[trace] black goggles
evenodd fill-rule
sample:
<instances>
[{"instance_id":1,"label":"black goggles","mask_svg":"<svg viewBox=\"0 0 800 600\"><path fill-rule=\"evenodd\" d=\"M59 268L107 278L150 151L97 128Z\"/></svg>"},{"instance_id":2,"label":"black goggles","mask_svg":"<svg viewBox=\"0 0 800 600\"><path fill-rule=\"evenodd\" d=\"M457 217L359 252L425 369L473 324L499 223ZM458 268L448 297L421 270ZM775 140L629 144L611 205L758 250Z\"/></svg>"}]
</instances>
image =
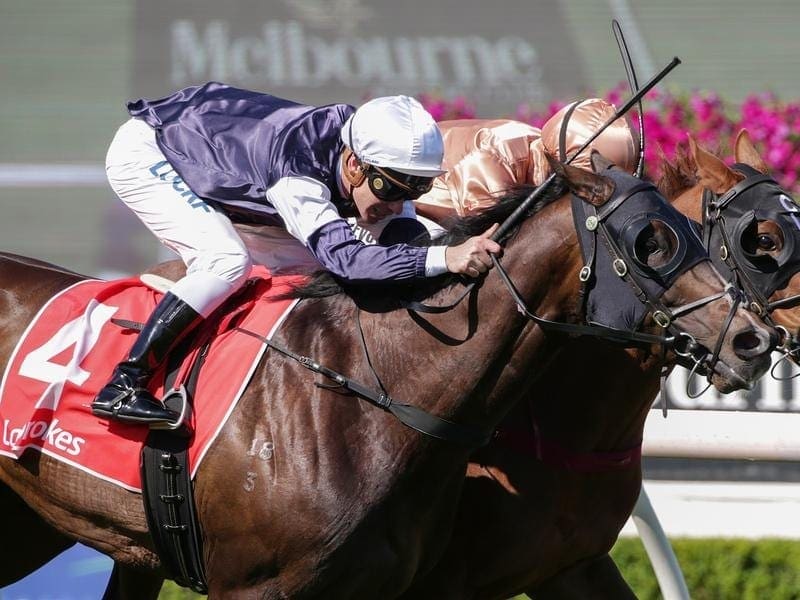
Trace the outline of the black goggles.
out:
<instances>
[{"instance_id":1,"label":"black goggles","mask_svg":"<svg viewBox=\"0 0 800 600\"><path fill-rule=\"evenodd\" d=\"M363 164L370 189L379 200L390 202L406 199L415 200L432 189L434 178L410 175L386 168Z\"/></svg>"}]
</instances>

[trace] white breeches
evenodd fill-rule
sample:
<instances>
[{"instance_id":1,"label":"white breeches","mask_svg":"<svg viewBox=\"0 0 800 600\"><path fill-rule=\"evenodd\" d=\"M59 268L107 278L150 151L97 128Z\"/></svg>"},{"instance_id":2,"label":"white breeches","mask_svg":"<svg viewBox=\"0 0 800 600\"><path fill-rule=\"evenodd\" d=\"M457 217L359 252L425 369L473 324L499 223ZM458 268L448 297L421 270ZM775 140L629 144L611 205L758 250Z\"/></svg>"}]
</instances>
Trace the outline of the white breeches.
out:
<instances>
[{"instance_id":1,"label":"white breeches","mask_svg":"<svg viewBox=\"0 0 800 600\"><path fill-rule=\"evenodd\" d=\"M106 160L106 172L112 189L162 243L177 253L187 266L187 274L170 290L205 318L244 283L250 271L251 259L247 248L227 217L210 206L192 192L170 165L156 144L154 130L141 120L131 119L120 127L109 148Z\"/></svg>"}]
</instances>

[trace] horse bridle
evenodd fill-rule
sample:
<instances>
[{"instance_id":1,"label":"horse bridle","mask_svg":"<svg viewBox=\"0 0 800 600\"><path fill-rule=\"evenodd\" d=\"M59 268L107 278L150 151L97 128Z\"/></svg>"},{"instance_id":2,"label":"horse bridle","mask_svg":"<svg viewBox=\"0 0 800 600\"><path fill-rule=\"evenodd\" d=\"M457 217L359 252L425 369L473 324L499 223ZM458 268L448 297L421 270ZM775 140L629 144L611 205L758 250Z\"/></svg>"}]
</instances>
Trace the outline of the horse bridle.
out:
<instances>
[{"instance_id":1,"label":"horse bridle","mask_svg":"<svg viewBox=\"0 0 800 600\"><path fill-rule=\"evenodd\" d=\"M744 174L745 178L724 194L716 195L706 187L703 192L703 242L715 266L745 293L748 309L756 314L767 324L781 333L783 339L777 349L797 364L800 351L800 340L783 326L776 323L771 315L774 310L800 304L800 293L770 303L769 297L800 270L800 209L774 179L744 164L737 163L732 167ZM746 251L741 242L745 231L760 220L771 220L781 228L785 245L777 260L767 256L757 256ZM778 201L767 205L765 199L774 198Z\"/></svg>"},{"instance_id":2,"label":"horse bridle","mask_svg":"<svg viewBox=\"0 0 800 600\"><path fill-rule=\"evenodd\" d=\"M485 444L496 432L469 425L462 425L440 418L414 406L398 403L387 394L371 363L359 319L359 328L363 348L370 368L382 392L376 392L368 387L318 363L309 357L297 354L253 332L245 332L261 340L268 346L312 371L333 380L331 387L316 382L317 386L358 396L391 413L406 425L430 436L471 446ZM740 301L739 291L729 286L723 291L670 311L660 311L667 318L660 323L665 329L674 330L674 318L731 294L733 299L732 306L710 361L694 356L700 347L689 333L677 330L676 335L668 337L618 329L597 324L584 325L551 321L538 316L530 311L496 256L490 255L498 272L522 314L544 328L575 335L589 335L632 344L659 344L664 354L669 346L680 357L691 360L695 365L694 372L704 361L714 367L724 339ZM605 123L593 133L566 163L569 163L592 143L611 123L624 114L665 76L681 62L675 56L672 61L646 83ZM491 239L500 242L527 216L533 206L555 180L555 174L551 174L544 182L534 189L494 233ZM476 288L473 281L454 302L445 306L431 306L417 302L408 302L406 308L411 311L441 313L451 310ZM638 290L654 306L661 306L657 299L648 295L647 286L638 285L638 278L632 275L627 281L637 281L634 291ZM626 198L645 190L635 188L613 205L620 206ZM662 371L662 399L666 370L666 366ZM610 240L603 226L603 240ZM604 216L608 216L614 211L610 210ZM682 347L677 340L684 341Z\"/></svg>"},{"instance_id":3,"label":"horse bridle","mask_svg":"<svg viewBox=\"0 0 800 600\"><path fill-rule=\"evenodd\" d=\"M651 183L640 182L629 189L617 192L600 210L573 195L572 204L576 224L580 222L578 215L584 210L583 231L578 227L585 263L579 274L581 283L580 302L585 305L589 289L596 280L599 239L610 258L611 269L616 277L625 282L645 310L642 314L642 319L650 311L656 324L672 336L648 334L629 329L621 329L589 321L585 324L575 324L553 321L539 317L527 305L498 258L491 256L496 268L518 307L519 312L545 329L571 334L588 335L628 345L657 344L661 346L663 355L670 348L678 357L678 362L691 369L692 375L705 372L709 380L717 368L723 342L742 298L739 289L729 283L724 290L670 310L659 297L680 275L699 262L709 259L700 239L695 235L678 235L680 247L675 251L680 263L670 260L660 274L655 268L650 272L633 261L630 250L617 242L618 234L631 221L630 216L639 212L627 200L642 193L657 191ZM713 349L709 351L696 342L693 336L676 325L676 319L726 296L731 298L731 306ZM686 218L664 201L659 212L645 212L649 218ZM614 170L609 170L605 173L619 180ZM694 232L687 219L686 231ZM687 394L691 384L691 375L687 383Z\"/></svg>"}]
</instances>

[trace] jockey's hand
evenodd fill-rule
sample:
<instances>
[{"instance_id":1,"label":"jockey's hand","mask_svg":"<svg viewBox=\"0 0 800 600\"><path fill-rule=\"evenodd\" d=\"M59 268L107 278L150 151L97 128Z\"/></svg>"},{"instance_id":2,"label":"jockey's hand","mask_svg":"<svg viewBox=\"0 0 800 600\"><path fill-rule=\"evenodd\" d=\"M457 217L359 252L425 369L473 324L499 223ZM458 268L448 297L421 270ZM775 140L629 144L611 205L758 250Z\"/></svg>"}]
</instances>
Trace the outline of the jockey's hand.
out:
<instances>
[{"instance_id":1,"label":"jockey's hand","mask_svg":"<svg viewBox=\"0 0 800 600\"><path fill-rule=\"evenodd\" d=\"M445 260L448 270L452 273L462 274L472 277L477 277L492 267L490 254L501 255L502 247L490 238L500 225L496 223L479 236L472 237L460 245L447 247L445 251Z\"/></svg>"}]
</instances>

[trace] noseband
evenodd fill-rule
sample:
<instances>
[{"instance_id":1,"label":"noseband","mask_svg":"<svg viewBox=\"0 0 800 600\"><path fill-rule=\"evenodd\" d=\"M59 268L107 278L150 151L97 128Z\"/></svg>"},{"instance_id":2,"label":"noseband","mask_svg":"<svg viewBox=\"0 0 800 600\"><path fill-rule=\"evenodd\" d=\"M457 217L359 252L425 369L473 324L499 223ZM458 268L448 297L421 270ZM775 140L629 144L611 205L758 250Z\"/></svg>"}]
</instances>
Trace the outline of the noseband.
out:
<instances>
[{"instance_id":1,"label":"noseband","mask_svg":"<svg viewBox=\"0 0 800 600\"><path fill-rule=\"evenodd\" d=\"M772 313L775 309L794 306L800 303L800 293L770 303L769 297L800 270L800 209L774 179L744 164L736 163L733 168L745 174L746 178L719 197L706 187L703 192L703 242L714 265L745 294L748 308L766 323L780 332L783 337L779 350L797 364L800 351L800 340L773 320ZM783 234L784 247L778 257L760 256L747 252L741 241L747 228L766 219L777 224Z\"/></svg>"}]
</instances>

